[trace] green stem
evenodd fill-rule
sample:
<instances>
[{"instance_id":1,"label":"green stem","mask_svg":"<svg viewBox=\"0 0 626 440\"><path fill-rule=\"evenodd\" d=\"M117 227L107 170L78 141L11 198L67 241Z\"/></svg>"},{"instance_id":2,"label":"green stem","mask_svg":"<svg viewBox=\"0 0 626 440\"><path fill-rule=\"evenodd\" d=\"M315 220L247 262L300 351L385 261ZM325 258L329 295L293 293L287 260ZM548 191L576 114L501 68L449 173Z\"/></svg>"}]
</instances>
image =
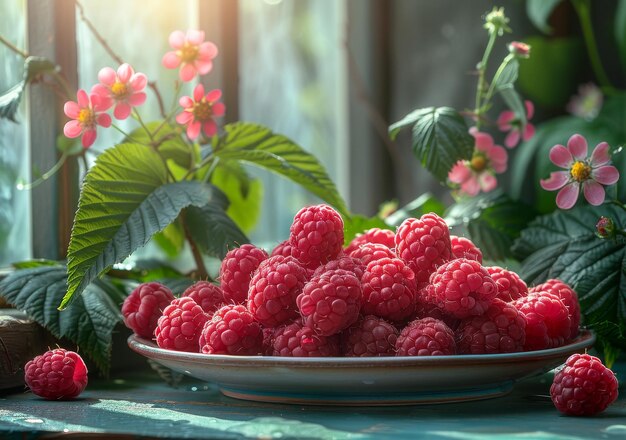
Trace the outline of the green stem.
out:
<instances>
[{"instance_id":1,"label":"green stem","mask_svg":"<svg viewBox=\"0 0 626 440\"><path fill-rule=\"evenodd\" d=\"M56 80L58 84L60 84L65 94L67 99L70 100L74 99L75 94L72 93L72 89L69 85L69 84L63 75L55 71L54 71L52 72L51 73L52 77Z\"/></svg>"},{"instance_id":2,"label":"green stem","mask_svg":"<svg viewBox=\"0 0 626 440\"><path fill-rule=\"evenodd\" d=\"M186 219L186 212L184 209L181 213L181 220L186 238L190 245L198 273L197 274L198 278L202 280L207 280L209 277L208 272L204 263L203 257L195 243L187 226Z\"/></svg>"},{"instance_id":3,"label":"green stem","mask_svg":"<svg viewBox=\"0 0 626 440\"><path fill-rule=\"evenodd\" d=\"M135 142L139 143L134 139L127 133L122 129L116 125L115 124L111 124L112 129L113 128L125 136L125 138L127 138L132 141Z\"/></svg>"},{"instance_id":4,"label":"green stem","mask_svg":"<svg viewBox=\"0 0 626 440\"><path fill-rule=\"evenodd\" d=\"M150 139L152 145L156 147L155 145L154 138L153 134L152 134L143 121L139 113L136 109L133 109L133 113L136 119L142 127Z\"/></svg>"},{"instance_id":5,"label":"green stem","mask_svg":"<svg viewBox=\"0 0 626 440\"><path fill-rule=\"evenodd\" d=\"M495 90L495 87L498 81L504 70L515 58L514 54L510 54L506 56L496 72L494 76L487 92L484 99L485 103L488 103L492 97Z\"/></svg>"},{"instance_id":6,"label":"green stem","mask_svg":"<svg viewBox=\"0 0 626 440\"><path fill-rule=\"evenodd\" d=\"M0 43L4 44L5 46L11 50L24 58L28 58L30 56L27 52L20 49L15 45L1 35L0 36Z\"/></svg>"},{"instance_id":7,"label":"green stem","mask_svg":"<svg viewBox=\"0 0 626 440\"><path fill-rule=\"evenodd\" d=\"M478 81L476 93L475 106L475 113L478 117L476 123L476 127L480 129L480 116L482 113L482 98L485 86L485 76L487 64L494 45L497 37L497 32L491 32L489 38L488 42L482 59L478 66Z\"/></svg>"},{"instance_id":8,"label":"green stem","mask_svg":"<svg viewBox=\"0 0 626 440\"><path fill-rule=\"evenodd\" d=\"M213 173L219 162L219 157L216 157L212 164L211 165L205 176L204 176L202 181L205 183L208 182Z\"/></svg>"},{"instance_id":9,"label":"green stem","mask_svg":"<svg viewBox=\"0 0 626 440\"><path fill-rule=\"evenodd\" d=\"M626 211L626 204L623 203L616 199L612 199L611 201L610 199L610 203L616 205Z\"/></svg>"},{"instance_id":10,"label":"green stem","mask_svg":"<svg viewBox=\"0 0 626 440\"><path fill-rule=\"evenodd\" d=\"M591 19L590 8L590 0L572 0L572 3L577 14L580 22L586 47L594 73L599 83L607 94L613 94L616 90L611 83L601 62L596 41L594 35Z\"/></svg>"},{"instance_id":11,"label":"green stem","mask_svg":"<svg viewBox=\"0 0 626 440\"><path fill-rule=\"evenodd\" d=\"M39 178L32 182L27 184L19 183L17 185L17 190L30 190L36 187L48 179L56 173L62 166L67 158L67 154L63 153L59 160L45 173L40 176Z\"/></svg>"}]
</instances>

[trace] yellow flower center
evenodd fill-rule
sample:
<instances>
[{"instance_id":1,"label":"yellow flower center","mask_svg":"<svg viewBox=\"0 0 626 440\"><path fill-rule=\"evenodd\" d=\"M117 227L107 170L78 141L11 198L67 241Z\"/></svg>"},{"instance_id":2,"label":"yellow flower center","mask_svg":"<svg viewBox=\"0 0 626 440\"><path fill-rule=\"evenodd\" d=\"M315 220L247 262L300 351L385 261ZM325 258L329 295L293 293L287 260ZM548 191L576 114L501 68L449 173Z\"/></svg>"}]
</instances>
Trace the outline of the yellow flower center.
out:
<instances>
[{"instance_id":1,"label":"yellow flower center","mask_svg":"<svg viewBox=\"0 0 626 440\"><path fill-rule=\"evenodd\" d=\"M128 87L126 84L116 81L111 87L111 91L116 98L123 98L127 96L129 91Z\"/></svg>"},{"instance_id":2,"label":"yellow flower center","mask_svg":"<svg viewBox=\"0 0 626 440\"><path fill-rule=\"evenodd\" d=\"M95 125L95 114L92 109L86 108L82 108L84 109L81 109L77 119L83 126L85 126L89 127Z\"/></svg>"},{"instance_id":3,"label":"yellow flower center","mask_svg":"<svg viewBox=\"0 0 626 440\"><path fill-rule=\"evenodd\" d=\"M473 170L477 172L479 172L485 169L487 165L487 161L485 157L484 156L479 154L475 154L472 158L470 164Z\"/></svg>"},{"instance_id":4,"label":"yellow flower center","mask_svg":"<svg viewBox=\"0 0 626 440\"><path fill-rule=\"evenodd\" d=\"M199 51L198 46L192 45L185 43L181 49L177 52L179 56L183 62L187 63L195 61L198 55Z\"/></svg>"},{"instance_id":5,"label":"yellow flower center","mask_svg":"<svg viewBox=\"0 0 626 440\"><path fill-rule=\"evenodd\" d=\"M584 162L580 161L576 161L572 166L570 170L571 177L576 181L582 182L588 179L591 173L591 167Z\"/></svg>"},{"instance_id":6,"label":"yellow flower center","mask_svg":"<svg viewBox=\"0 0 626 440\"><path fill-rule=\"evenodd\" d=\"M195 103L193 108L193 112L195 120L202 121L206 121L212 119L212 104L207 101L204 96L200 101Z\"/></svg>"}]
</instances>

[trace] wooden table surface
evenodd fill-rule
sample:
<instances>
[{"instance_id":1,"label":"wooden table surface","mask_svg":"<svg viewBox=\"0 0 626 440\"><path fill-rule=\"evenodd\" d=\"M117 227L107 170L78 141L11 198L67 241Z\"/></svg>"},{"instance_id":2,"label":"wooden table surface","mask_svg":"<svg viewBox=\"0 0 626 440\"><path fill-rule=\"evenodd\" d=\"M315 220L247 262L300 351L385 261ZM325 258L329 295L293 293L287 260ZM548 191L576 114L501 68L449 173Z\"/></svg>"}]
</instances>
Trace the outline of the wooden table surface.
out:
<instances>
[{"instance_id":1,"label":"wooden table surface","mask_svg":"<svg viewBox=\"0 0 626 440\"><path fill-rule=\"evenodd\" d=\"M562 416L556 411L547 395L551 381L550 374L520 383L509 396L481 401L440 405L392 407L320 407L254 403L224 397L213 386L187 379L176 389L167 386L152 372L148 371L106 380L93 380L79 400L59 402L46 401L21 390L0 396L0 439L51 438L130 438L153 437L167 438L272 439L412 439L416 438L461 439L611 439L626 438L626 388L622 385L620 399L602 414L591 418L578 418ZM622 380L626 377L626 363L620 363L615 369Z\"/></svg>"}]
</instances>

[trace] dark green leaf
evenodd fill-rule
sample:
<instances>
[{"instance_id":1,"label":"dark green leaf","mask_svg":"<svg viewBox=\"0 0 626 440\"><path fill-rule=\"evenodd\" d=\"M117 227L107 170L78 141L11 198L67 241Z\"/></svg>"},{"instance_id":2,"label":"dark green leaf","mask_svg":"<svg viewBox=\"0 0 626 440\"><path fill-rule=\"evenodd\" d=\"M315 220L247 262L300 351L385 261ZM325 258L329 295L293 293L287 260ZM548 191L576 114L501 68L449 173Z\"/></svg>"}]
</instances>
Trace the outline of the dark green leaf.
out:
<instances>
[{"instance_id":1,"label":"dark green leaf","mask_svg":"<svg viewBox=\"0 0 626 440\"><path fill-rule=\"evenodd\" d=\"M106 271L114 264L122 261L138 248L146 244L153 235L175 220L182 209L191 205L201 206L209 201L212 193L209 185L194 181L181 182L166 184L166 173L164 165L156 152L144 146L132 144L121 144L104 152L87 174L80 196L78 210L75 217L68 253L68 290L60 307L64 307L94 279ZM141 164L140 168L131 164Z\"/></svg>"},{"instance_id":2,"label":"dark green leaf","mask_svg":"<svg viewBox=\"0 0 626 440\"><path fill-rule=\"evenodd\" d=\"M386 223L391 226L399 226L406 218L418 218L427 213L432 212L440 216L444 216L445 205L433 195L429 193L424 193L416 199L389 215L385 220Z\"/></svg>"},{"instance_id":3,"label":"dark green leaf","mask_svg":"<svg viewBox=\"0 0 626 440\"><path fill-rule=\"evenodd\" d=\"M57 307L66 292L67 280L66 268L62 266L42 266L37 268L15 271L0 283L0 294L16 307L23 310L32 318L47 329L57 338L66 338L77 344L81 351L86 353L106 375L108 371L110 358L112 334L115 326L123 320L118 306L112 300L107 290L116 288L104 280L87 286L82 295L64 311L58 311Z\"/></svg>"},{"instance_id":4,"label":"dark green leaf","mask_svg":"<svg viewBox=\"0 0 626 440\"><path fill-rule=\"evenodd\" d=\"M350 215L347 207L325 169L315 156L309 153L286 137L274 133L266 127L256 124L239 122L224 126L226 133L220 138L213 154L221 160L236 160L246 162L269 170L282 175L297 183L337 209L343 215Z\"/></svg>"},{"instance_id":5,"label":"dark green leaf","mask_svg":"<svg viewBox=\"0 0 626 440\"><path fill-rule=\"evenodd\" d=\"M559 4L561 0L526 0L526 11L529 19L538 29L547 34L551 33L551 29L548 24L548 20L555 7Z\"/></svg>"},{"instance_id":6,"label":"dark green leaf","mask_svg":"<svg viewBox=\"0 0 626 440\"><path fill-rule=\"evenodd\" d=\"M418 120L424 116L425 112L431 109L427 108L425 109L417 109L406 115L399 121L396 122L389 126L388 132L391 139L395 140L399 132L403 129L408 127L412 127Z\"/></svg>"},{"instance_id":7,"label":"dark green leaf","mask_svg":"<svg viewBox=\"0 0 626 440\"><path fill-rule=\"evenodd\" d=\"M617 9L615 13L615 36L623 68L626 70L626 0L618 0L618 4Z\"/></svg>"},{"instance_id":8,"label":"dark green leaf","mask_svg":"<svg viewBox=\"0 0 626 440\"><path fill-rule=\"evenodd\" d=\"M58 266L59 262L51 260L43 259L37 259L33 260L29 260L18 262L13 263L10 265L16 269L30 269L45 266Z\"/></svg>"},{"instance_id":9,"label":"dark green leaf","mask_svg":"<svg viewBox=\"0 0 626 440\"><path fill-rule=\"evenodd\" d=\"M155 121L145 124L145 127L140 127L131 132L124 142L129 143L138 143L146 145L158 145L159 153L167 160L172 160L178 165L184 168L189 169L199 158L199 153L194 146L187 143L182 137L182 129L178 126L173 126L162 121ZM147 129L152 135L151 137L146 130Z\"/></svg>"},{"instance_id":10,"label":"dark green leaf","mask_svg":"<svg viewBox=\"0 0 626 440\"><path fill-rule=\"evenodd\" d=\"M370 217L370 218L360 215L352 215L353 216L344 219L344 245L348 245L355 236L369 229L375 228L386 229L396 229L386 224L384 220L379 217Z\"/></svg>"},{"instance_id":11,"label":"dark green leaf","mask_svg":"<svg viewBox=\"0 0 626 440\"><path fill-rule=\"evenodd\" d=\"M504 68L498 77L495 81L495 87L498 88L502 87L508 84L514 84L518 77L519 67L519 62L517 59L513 58Z\"/></svg>"}]
</instances>

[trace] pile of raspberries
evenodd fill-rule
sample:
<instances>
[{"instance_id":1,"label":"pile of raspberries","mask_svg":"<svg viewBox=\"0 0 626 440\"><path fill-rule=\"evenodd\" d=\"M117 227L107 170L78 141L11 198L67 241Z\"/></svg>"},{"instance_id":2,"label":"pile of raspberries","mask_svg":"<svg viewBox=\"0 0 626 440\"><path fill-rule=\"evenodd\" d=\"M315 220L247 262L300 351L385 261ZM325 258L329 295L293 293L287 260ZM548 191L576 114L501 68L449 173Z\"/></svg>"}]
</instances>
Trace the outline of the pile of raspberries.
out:
<instances>
[{"instance_id":1,"label":"pile of raspberries","mask_svg":"<svg viewBox=\"0 0 626 440\"><path fill-rule=\"evenodd\" d=\"M414 356L503 353L548 349L563 345L578 335L580 309L577 296L570 286L556 279L530 288L515 272L496 266L482 266L482 253L469 239L451 235L444 220L433 213L405 220L395 231L373 228L359 235L344 248L344 226L341 216L327 204L302 208L295 216L288 238L269 253L248 243L229 251L222 262L218 285L207 281L197 282L176 298L165 285L154 282L142 284L125 300L122 309L126 325L142 338L155 339L159 347L173 350L214 354L310 357L317 356Z\"/></svg>"}]
</instances>

